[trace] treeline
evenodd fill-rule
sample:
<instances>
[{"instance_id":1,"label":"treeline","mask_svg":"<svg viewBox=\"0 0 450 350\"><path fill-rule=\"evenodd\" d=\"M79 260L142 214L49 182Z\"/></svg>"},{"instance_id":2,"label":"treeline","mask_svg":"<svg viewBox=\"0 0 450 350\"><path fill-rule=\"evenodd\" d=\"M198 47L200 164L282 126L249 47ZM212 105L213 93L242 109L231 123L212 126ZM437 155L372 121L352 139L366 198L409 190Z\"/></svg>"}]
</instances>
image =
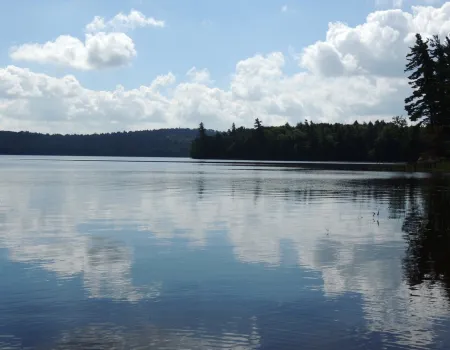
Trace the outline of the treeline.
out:
<instances>
[{"instance_id":1,"label":"treeline","mask_svg":"<svg viewBox=\"0 0 450 350\"><path fill-rule=\"evenodd\" d=\"M273 160L332 161L379 161L388 162L417 160L426 142L427 135L424 128L408 126L404 118L397 117L391 122L378 121L366 123L342 124L315 123L306 121L295 126L287 124L283 126L263 127L259 118L255 122L255 127L251 129L242 127L238 128L233 125L231 129L226 132L218 132L214 135L207 135L203 123L199 129L199 137L192 142L191 157L201 159L236 159Z\"/></svg>"},{"instance_id":2,"label":"treeline","mask_svg":"<svg viewBox=\"0 0 450 350\"><path fill-rule=\"evenodd\" d=\"M412 95L405 99L405 109L413 125L408 126L407 120L402 117L395 117L392 122L379 121L361 124L357 122L351 125L305 122L292 126L264 127L257 117L254 129L236 128L234 124L228 132L219 132L212 136L206 135L203 123L200 124L199 135L192 144L191 153L192 158L278 160L331 161L380 161L384 162L405 161L416 161L421 157L434 160L449 156L450 124L450 37L442 41L437 35L425 41L418 33L414 45L407 56L407 65L405 71L409 73L409 83L412 89Z\"/></svg>"},{"instance_id":3,"label":"treeline","mask_svg":"<svg viewBox=\"0 0 450 350\"><path fill-rule=\"evenodd\" d=\"M183 129L166 129L142 131L107 133L103 134L79 135L42 134L38 133L0 131L0 154L15 155L56 155L79 156L115 156L138 157L188 157L191 144L198 132L192 129Z\"/></svg>"}]
</instances>

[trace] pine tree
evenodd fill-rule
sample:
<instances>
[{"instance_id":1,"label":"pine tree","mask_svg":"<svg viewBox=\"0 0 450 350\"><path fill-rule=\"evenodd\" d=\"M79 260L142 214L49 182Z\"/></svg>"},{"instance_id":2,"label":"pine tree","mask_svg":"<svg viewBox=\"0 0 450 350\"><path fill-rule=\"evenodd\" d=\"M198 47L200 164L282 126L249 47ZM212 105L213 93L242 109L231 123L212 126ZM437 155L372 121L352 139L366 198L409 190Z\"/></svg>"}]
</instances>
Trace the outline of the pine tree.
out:
<instances>
[{"instance_id":1,"label":"pine tree","mask_svg":"<svg viewBox=\"0 0 450 350\"><path fill-rule=\"evenodd\" d=\"M450 35L446 37L444 45L444 59L446 63L446 77L448 78L447 83L448 92L450 93ZM446 148L447 152L447 157L449 157L450 155L450 113L449 113L445 116L444 123L444 135L445 139L444 144ZM448 101L450 105L450 96L446 96L449 100Z\"/></svg>"},{"instance_id":2,"label":"pine tree","mask_svg":"<svg viewBox=\"0 0 450 350\"><path fill-rule=\"evenodd\" d=\"M440 126L448 125L448 119L450 115L450 61L446 55L446 48L437 35L432 38L430 42L431 52L431 56L435 63L435 96L436 118L436 124Z\"/></svg>"},{"instance_id":3,"label":"pine tree","mask_svg":"<svg viewBox=\"0 0 450 350\"><path fill-rule=\"evenodd\" d=\"M409 84L412 88L413 92L411 96L405 99L405 109L409 116L411 121L416 122L417 121L422 124L434 125L437 121L435 98L436 89L435 72L435 63L430 55L428 41L423 41L421 35L417 33L415 45L411 48L411 52L407 56L408 63L404 72L412 72L409 78Z\"/></svg>"},{"instance_id":4,"label":"pine tree","mask_svg":"<svg viewBox=\"0 0 450 350\"><path fill-rule=\"evenodd\" d=\"M448 101L447 109L448 107L447 113L444 120L444 125L446 129L447 138L450 134L450 35L446 37L445 42L443 46L444 56L443 60L444 59L446 66L445 73L447 90L446 90L448 94L447 97L447 103Z\"/></svg>"},{"instance_id":5,"label":"pine tree","mask_svg":"<svg viewBox=\"0 0 450 350\"><path fill-rule=\"evenodd\" d=\"M201 158L199 159L206 158L208 155L208 141L205 128L203 122L201 122L198 129L199 133L199 137L192 142L191 147L191 157L196 158Z\"/></svg>"},{"instance_id":6,"label":"pine tree","mask_svg":"<svg viewBox=\"0 0 450 350\"><path fill-rule=\"evenodd\" d=\"M206 130L202 121L199 125L199 129L198 129L199 131L200 139L205 139L206 134Z\"/></svg>"},{"instance_id":7,"label":"pine tree","mask_svg":"<svg viewBox=\"0 0 450 350\"><path fill-rule=\"evenodd\" d=\"M260 118L256 118L255 121L254 125L255 129L260 130L262 127L262 122L258 119Z\"/></svg>"}]
</instances>

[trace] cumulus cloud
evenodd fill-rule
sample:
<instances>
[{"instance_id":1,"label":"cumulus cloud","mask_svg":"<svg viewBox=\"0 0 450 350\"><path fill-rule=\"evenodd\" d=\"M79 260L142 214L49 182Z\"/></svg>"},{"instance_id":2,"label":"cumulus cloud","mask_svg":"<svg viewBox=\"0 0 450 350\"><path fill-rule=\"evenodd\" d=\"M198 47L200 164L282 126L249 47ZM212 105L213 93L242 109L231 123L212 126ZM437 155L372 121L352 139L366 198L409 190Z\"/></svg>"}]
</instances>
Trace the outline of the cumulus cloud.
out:
<instances>
[{"instance_id":1,"label":"cumulus cloud","mask_svg":"<svg viewBox=\"0 0 450 350\"><path fill-rule=\"evenodd\" d=\"M376 11L368 15L365 24L352 27L344 23L330 23L325 41L320 41L304 49L300 57L300 65L315 74L328 76L332 75L361 74L381 76L402 76L405 63L405 57L414 39L415 34L419 32L426 36L438 34L444 38L450 31L450 1L439 8L420 6L412 7L412 14L401 10Z\"/></svg>"},{"instance_id":2,"label":"cumulus cloud","mask_svg":"<svg viewBox=\"0 0 450 350\"><path fill-rule=\"evenodd\" d=\"M195 66L188 71L186 75L190 78L192 82L202 84L207 84L212 83L210 76L210 73L208 69L197 69Z\"/></svg>"},{"instance_id":3,"label":"cumulus cloud","mask_svg":"<svg viewBox=\"0 0 450 350\"><path fill-rule=\"evenodd\" d=\"M132 9L128 15L121 13L118 14L110 20L106 21L104 17L96 16L91 23L86 26L86 31L91 33L105 31L117 31L122 32L127 30L131 30L135 29L139 27L165 27L165 21L161 20L157 20L152 17L147 17L142 13L133 9Z\"/></svg>"},{"instance_id":4,"label":"cumulus cloud","mask_svg":"<svg viewBox=\"0 0 450 350\"><path fill-rule=\"evenodd\" d=\"M357 76L351 78L341 77L328 78L325 86L322 78L307 74L285 75L282 70L285 58L281 52L266 56L256 56L238 63L229 88L224 90L197 82L182 82L174 86L175 78L171 73L156 78L150 85L128 90L120 86L111 91L98 91L87 89L73 76L55 78L13 66L0 70L0 119L5 128L68 132L72 131L91 132L170 126L196 126L200 119L212 127L227 128L234 121L250 126L257 115L267 124L278 124L314 116L326 117L337 121L343 118L370 117L388 113L397 106L396 96L404 94L407 83L400 79Z\"/></svg>"},{"instance_id":5,"label":"cumulus cloud","mask_svg":"<svg viewBox=\"0 0 450 350\"><path fill-rule=\"evenodd\" d=\"M137 54L133 40L124 33L107 33L101 32L93 35L87 34L84 42L77 38L66 35L60 36L54 41L50 41L44 44L25 44L20 46L14 47L10 50L10 55L13 60L30 62L34 62L42 64L55 64L81 70L87 70L108 68L122 66L128 64Z\"/></svg>"},{"instance_id":6,"label":"cumulus cloud","mask_svg":"<svg viewBox=\"0 0 450 350\"><path fill-rule=\"evenodd\" d=\"M376 118L391 119L393 115L404 114L403 101L410 91L403 72L406 54L417 31L429 35L438 33L442 35L450 31L450 2L440 7L414 7L411 13L398 10L377 11L368 15L365 23L354 27L341 23L330 23L326 38L307 47L298 56L298 61L303 70L292 74L285 73L286 56L280 52L256 55L238 62L228 85L220 88L213 84L208 70L193 68L187 73L187 78L176 83L176 77L171 73L159 76L149 85L127 90L120 86L109 91L97 91L84 88L74 76L56 78L32 72L26 69L10 66L0 70L0 121L4 128L13 130L24 129L51 132L97 132L165 127L195 127L201 120L210 128L228 129L233 122L240 125L252 126L254 118L259 117L267 125L274 124L295 123L307 119L317 121L339 122L368 121ZM90 59L75 60L91 67L125 63L119 49L113 50L116 59L99 55L105 51L99 44L88 46L96 49ZM126 57L132 56L134 51L130 48Z\"/></svg>"},{"instance_id":7,"label":"cumulus cloud","mask_svg":"<svg viewBox=\"0 0 450 350\"><path fill-rule=\"evenodd\" d=\"M29 43L10 48L10 57L15 61L33 62L41 64L55 64L81 70L88 70L127 66L137 54L133 40L127 35L124 31L141 27L151 26L156 27L165 27L165 22L146 17L142 13L132 9L128 15L120 13L106 23L103 17L96 16L91 23L86 26L86 33L84 42L78 38L68 35L61 35L53 41L49 41L43 44L37 43Z\"/></svg>"}]
</instances>

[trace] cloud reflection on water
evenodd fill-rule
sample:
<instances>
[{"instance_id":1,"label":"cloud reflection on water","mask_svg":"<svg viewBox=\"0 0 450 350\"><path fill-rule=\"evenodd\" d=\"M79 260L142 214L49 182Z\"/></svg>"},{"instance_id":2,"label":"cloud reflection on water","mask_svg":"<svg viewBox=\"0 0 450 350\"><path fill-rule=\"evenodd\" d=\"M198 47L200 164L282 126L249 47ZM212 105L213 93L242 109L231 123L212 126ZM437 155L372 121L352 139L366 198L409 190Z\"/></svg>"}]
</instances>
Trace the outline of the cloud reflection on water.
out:
<instances>
[{"instance_id":1,"label":"cloud reflection on water","mask_svg":"<svg viewBox=\"0 0 450 350\"><path fill-rule=\"evenodd\" d=\"M412 290L403 277L402 262L406 247L402 231L402 221L412 204L406 192L413 191L414 198L420 198L422 189L417 180L389 180L390 175L280 171L221 167L208 167L189 164L167 169L146 164L132 171L122 165L107 164L99 166L94 164L92 170L79 173L66 169L54 173L26 171L15 175L14 181L6 181L7 173L0 174L1 221L0 244L8 250L10 260L35 264L62 277L83 276L84 287L92 298L108 298L132 301L161 296L162 281L138 288L132 281L133 252L131 246L116 239L97 237L99 231L85 232L80 225L96 226L106 223L119 233L125 228L137 234L155 237L169 245L179 238L187 240L189 249L210 249L213 244L209 238L224 231L236 259L242 262L277 267L283 264L282 242L289 242L290 249L294 251L298 266L321 273L325 297L332 298L349 293L361 294L363 312L370 330L397 335L399 344L425 347L434 341L435 329L450 311L449 300L441 284L423 283ZM380 218L372 213L380 209ZM50 178L53 182L52 186L47 185Z\"/></svg>"}]
</instances>

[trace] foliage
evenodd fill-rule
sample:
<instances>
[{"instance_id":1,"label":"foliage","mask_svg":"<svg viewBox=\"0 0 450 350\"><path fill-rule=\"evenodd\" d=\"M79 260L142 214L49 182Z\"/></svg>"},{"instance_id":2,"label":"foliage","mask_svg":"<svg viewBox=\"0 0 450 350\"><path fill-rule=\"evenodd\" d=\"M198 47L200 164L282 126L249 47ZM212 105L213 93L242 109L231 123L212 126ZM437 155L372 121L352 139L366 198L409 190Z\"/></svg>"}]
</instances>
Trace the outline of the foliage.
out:
<instances>
[{"instance_id":1,"label":"foliage","mask_svg":"<svg viewBox=\"0 0 450 350\"><path fill-rule=\"evenodd\" d=\"M294 127L287 124L283 126L264 127L258 118L255 122L255 128L249 129L243 127L237 128L233 127L226 132L218 132L214 135L199 137L192 143L191 154L192 158L209 159L231 159L325 161L381 161L385 162L402 161L413 161L417 159L425 141L424 128L416 126L408 126L404 117L395 117L393 122L376 121L375 123L334 124L306 122L298 124Z\"/></svg>"},{"instance_id":2,"label":"foliage","mask_svg":"<svg viewBox=\"0 0 450 350\"><path fill-rule=\"evenodd\" d=\"M407 56L408 63L406 67L405 71L411 73L409 77L409 83L412 88L412 95L405 99L405 108L411 121L426 125L429 136L429 143L427 146L427 151L434 156L448 156L450 129L450 39L446 38L443 43L437 35L425 41L424 41L420 34L417 34L415 45L411 47L410 52Z\"/></svg>"},{"instance_id":3,"label":"foliage","mask_svg":"<svg viewBox=\"0 0 450 350\"><path fill-rule=\"evenodd\" d=\"M160 157L185 157L189 156L190 145L197 134L197 130L189 129L162 129L156 130L85 135L63 135L57 134L53 135L25 132L16 132L0 131L0 154L21 155L54 155L99 156Z\"/></svg>"},{"instance_id":4,"label":"foliage","mask_svg":"<svg viewBox=\"0 0 450 350\"><path fill-rule=\"evenodd\" d=\"M411 52L407 56L408 63L404 72L412 72L408 79L413 92L411 96L405 99L405 108L411 120L411 121L429 124L434 124L437 118L437 114L435 102L436 94L435 63L430 54L430 49L428 41L423 41L421 34L416 34L416 44L411 48Z\"/></svg>"}]
</instances>

